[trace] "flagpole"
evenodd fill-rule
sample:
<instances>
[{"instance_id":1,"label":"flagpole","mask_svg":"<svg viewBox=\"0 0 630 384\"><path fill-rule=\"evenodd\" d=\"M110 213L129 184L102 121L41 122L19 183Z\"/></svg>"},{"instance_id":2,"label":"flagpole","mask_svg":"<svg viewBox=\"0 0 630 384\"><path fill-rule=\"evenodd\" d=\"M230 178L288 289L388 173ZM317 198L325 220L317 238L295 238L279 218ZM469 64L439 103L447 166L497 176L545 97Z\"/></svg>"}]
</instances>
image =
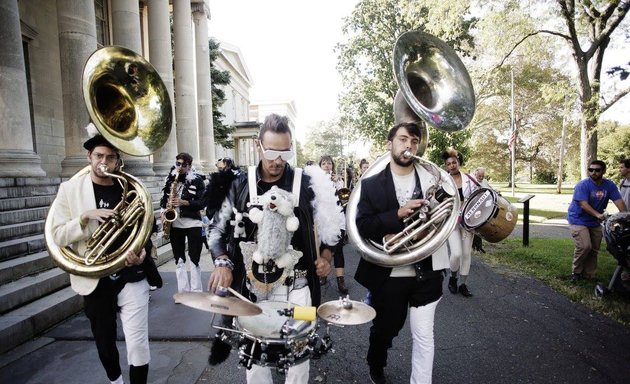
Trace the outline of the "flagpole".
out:
<instances>
[{"instance_id":1,"label":"flagpole","mask_svg":"<svg viewBox=\"0 0 630 384\"><path fill-rule=\"evenodd\" d=\"M515 125L515 114L514 107L515 109L514 94L514 81L513 70L511 70L511 128L510 139L512 135L514 135L514 139L513 143L511 147L511 176L512 186L511 184L512 197L516 196L515 195L515 150L516 146Z\"/></svg>"}]
</instances>

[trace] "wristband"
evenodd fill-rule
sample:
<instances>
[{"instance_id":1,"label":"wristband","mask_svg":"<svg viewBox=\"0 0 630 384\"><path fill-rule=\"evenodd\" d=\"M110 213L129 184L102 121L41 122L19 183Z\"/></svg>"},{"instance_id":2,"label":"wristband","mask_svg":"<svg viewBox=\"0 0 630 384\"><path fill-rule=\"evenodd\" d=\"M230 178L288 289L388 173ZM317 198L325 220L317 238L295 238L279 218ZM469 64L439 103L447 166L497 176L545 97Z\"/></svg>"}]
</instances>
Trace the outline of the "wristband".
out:
<instances>
[{"instance_id":1,"label":"wristband","mask_svg":"<svg viewBox=\"0 0 630 384\"><path fill-rule=\"evenodd\" d=\"M214 263L215 267L225 267L231 270L235 269L234 268L234 265L232 261L230 259L224 258L218 258L214 260Z\"/></svg>"}]
</instances>

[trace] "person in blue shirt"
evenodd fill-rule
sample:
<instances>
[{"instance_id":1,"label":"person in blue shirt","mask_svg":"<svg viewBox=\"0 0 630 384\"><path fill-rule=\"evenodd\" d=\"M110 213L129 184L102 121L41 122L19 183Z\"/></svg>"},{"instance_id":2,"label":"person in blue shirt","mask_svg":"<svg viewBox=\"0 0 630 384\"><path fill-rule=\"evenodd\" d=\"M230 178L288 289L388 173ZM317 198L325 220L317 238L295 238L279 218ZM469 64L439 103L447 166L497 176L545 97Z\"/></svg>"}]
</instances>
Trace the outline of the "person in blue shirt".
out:
<instances>
[{"instance_id":1,"label":"person in blue shirt","mask_svg":"<svg viewBox=\"0 0 630 384\"><path fill-rule=\"evenodd\" d=\"M606 170L605 162L598 160L593 160L588 167L589 177L579 182L574 189L573 199L568 210L568 220L572 237L575 244L572 269L571 281L575 282L584 278L591 279L595 277L597 266L597 257L603 235L602 228L600 224L606 217L603 213L610 199L620 211L628 210L615 184L610 180L603 177Z\"/></svg>"}]
</instances>

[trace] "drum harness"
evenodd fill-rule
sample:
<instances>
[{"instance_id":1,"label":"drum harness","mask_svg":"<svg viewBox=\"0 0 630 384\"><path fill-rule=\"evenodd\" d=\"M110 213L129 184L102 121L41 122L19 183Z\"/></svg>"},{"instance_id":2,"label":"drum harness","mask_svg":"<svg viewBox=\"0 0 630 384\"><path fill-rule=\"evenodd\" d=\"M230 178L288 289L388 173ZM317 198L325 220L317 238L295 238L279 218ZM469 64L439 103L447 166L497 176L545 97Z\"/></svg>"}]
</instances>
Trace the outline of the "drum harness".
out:
<instances>
[{"instance_id":1,"label":"drum harness","mask_svg":"<svg viewBox=\"0 0 630 384\"><path fill-rule=\"evenodd\" d=\"M283 285L287 286L287 298L290 291L303 288L308 285L306 270L293 268L289 271L284 272L276 280L269 282L267 278L269 274L268 270L274 266L270 262L266 265L259 265L259 273L262 273L263 280L261 281L265 287L271 286L268 292L262 292L255 288L254 282L251 282L251 290L255 293L268 295L270 291L278 286ZM248 166L248 177L249 199L248 207L261 206L260 197L258 193L258 182L256 179L256 166ZM300 194L303 168L294 168L294 175L291 194L294 196L294 206L299 208ZM253 272L253 264L251 264L252 272L251 276L257 280ZM248 266L246 260L246 270Z\"/></svg>"}]
</instances>

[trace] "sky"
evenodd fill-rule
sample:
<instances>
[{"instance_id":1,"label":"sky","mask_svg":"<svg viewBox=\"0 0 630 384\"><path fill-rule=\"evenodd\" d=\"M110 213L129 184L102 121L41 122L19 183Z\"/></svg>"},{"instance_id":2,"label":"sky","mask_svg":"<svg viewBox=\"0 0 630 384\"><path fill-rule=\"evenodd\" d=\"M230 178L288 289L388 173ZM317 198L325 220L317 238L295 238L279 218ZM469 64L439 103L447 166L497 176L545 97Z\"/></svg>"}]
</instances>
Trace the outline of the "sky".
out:
<instances>
[{"instance_id":1,"label":"sky","mask_svg":"<svg viewBox=\"0 0 630 384\"><path fill-rule=\"evenodd\" d=\"M334 51L335 45L344 39L341 29L343 17L349 16L358 0L329 0L309 1L283 0L210 0L211 18L209 24L209 35L238 47L252 76L253 86L250 91L250 102L295 100L297 113L296 134L299 141L304 142L308 128L314 126L316 122L333 118L337 115L337 101L342 89L341 78L336 69L337 55ZM605 113L603 118L630 123L630 115L627 111L630 104L630 95Z\"/></svg>"},{"instance_id":2,"label":"sky","mask_svg":"<svg viewBox=\"0 0 630 384\"><path fill-rule=\"evenodd\" d=\"M296 134L299 141L304 141L307 127L312 126L318 121L327 120L337 115L337 100L342 88L341 78L336 69L337 56L334 50L335 45L342 41L342 17L349 16L357 0L323 0L315 1L275 0L271 1L241 0L212 0L210 6L209 35L239 48L253 79L253 86L250 91L250 101L295 100L297 113Z\"/></svg>"}]
</instances>

